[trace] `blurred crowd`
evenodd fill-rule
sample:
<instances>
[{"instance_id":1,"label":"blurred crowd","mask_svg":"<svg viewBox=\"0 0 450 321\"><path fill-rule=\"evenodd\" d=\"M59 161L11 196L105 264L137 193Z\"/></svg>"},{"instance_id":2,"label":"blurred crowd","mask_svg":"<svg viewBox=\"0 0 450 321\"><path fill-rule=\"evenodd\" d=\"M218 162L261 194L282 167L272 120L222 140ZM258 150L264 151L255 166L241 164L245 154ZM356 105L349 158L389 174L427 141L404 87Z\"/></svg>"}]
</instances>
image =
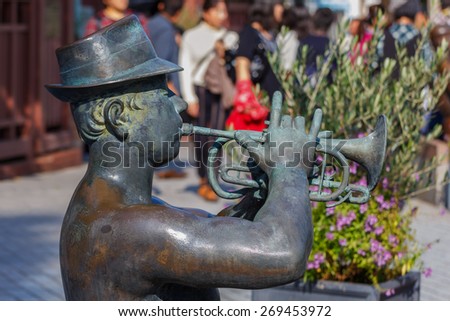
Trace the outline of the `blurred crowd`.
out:
<instances>
[{"instance_id":1,"label":"blurred crowd","mask_svg":"<svg viewBox=\"0 0 450 321\"><path fill-rule=\"evenodd\" d=\"M279 51L283 68L288 71L292 69L296 60L303 55L306 60L306 73L312 78L317 71L316 58L327 55L327 50L333 41L333 27L338 21L338 15L329 8L320 8L310 13L306 7L293 5L294 1L268 0L256 0L249 8L245 26L237 32L229 30L229 16L226 0L200 0L198 10L187 12L183 0L163 0L143 1L130 9L130 0L103 0L104 9L92 15L85 25L84 36L89 34L132 13L137 14L152 42L159 57L180 65L185 69L182 73L169 75L168 87L188 103L188 108L183 117L184 121L200 126L219 129L237 129L263 130L269 113L266 105L275 91L280 90L281 86L270 65L267 54ZM376 26L383 28L383 34L375 46L379 64L386 58L397 59L396 43L406 48L408 56L416 53L418 40L425 34L430 35L419 52L426 60L434 54L434 49L445 39L450 42L450 0L440 0L440 11L430 20L419 0L391 0L387 9L381 3L372 5L368 10L367 16L351 19L347 32L350 46L349 54L353 62L368 50ZM208 184L206 169L208 146L212 140L203 136L194 138L194 142L203 148L195 148L200 182L198 194L206 200L215 201L217 197ZM450 135L450 86L440 100L434 111L430 114L427 131L436 123L442 124L444 129L441 139L448 139ZM158 174L162 178L182 177L186 174L176 169L169 169ZM441 65L442 72L450 68L450 58ZM422 33L423 28L430 28L431 33ZM261 93L266 96L266 100L261 99ZM398 70L391 76L398 77Z\"/></svg>"}]
</instances>

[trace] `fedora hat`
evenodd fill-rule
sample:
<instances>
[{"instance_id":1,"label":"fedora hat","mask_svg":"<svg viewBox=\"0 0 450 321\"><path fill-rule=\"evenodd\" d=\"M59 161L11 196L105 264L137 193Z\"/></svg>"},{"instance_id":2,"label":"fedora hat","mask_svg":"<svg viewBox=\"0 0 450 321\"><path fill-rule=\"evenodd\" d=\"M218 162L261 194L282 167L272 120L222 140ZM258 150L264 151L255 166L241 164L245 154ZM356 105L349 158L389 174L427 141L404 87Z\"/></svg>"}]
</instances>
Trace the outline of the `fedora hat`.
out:
<instances>
[{"instance_id":1,"label":"fedora hat","mask_svg":"<svg viewBox=\"0 0 450 321\"><path fill-rule=\"evenodd\" d=\"M62 101L71 102L84 101L96 97L116 88L125 86L155 76L184 70L177 65L158 57L151 42L142 27L138 18L134 15L130 15L90 35L71 44L57 49L56 54L60 70L61 84L51 84L45 85L48 91Z\"/></svg>"}]
</instances>

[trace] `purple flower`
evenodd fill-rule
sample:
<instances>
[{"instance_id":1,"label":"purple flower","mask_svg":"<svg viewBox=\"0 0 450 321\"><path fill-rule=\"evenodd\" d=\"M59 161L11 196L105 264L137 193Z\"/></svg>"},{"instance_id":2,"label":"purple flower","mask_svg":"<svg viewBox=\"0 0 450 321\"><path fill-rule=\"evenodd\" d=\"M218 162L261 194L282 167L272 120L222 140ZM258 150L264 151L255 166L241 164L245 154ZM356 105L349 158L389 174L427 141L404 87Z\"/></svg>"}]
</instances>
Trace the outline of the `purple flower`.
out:
<instances>
[{"instance_id":1,"label":"purple flower","mask_svg":"<svg viewBox=\"0 0 450 321\"><path fill-rule=\"evenodd\" d=\"M387 178L385 177L382 181L382 185L383 189L388 189L389 186L389 182Z\"/></svg>"},{"instance_id":2,"label":"purple flower","mask_svg":"<svg viewBox=\"0 0 450 321\"><path fill-rule=\"evenodd\" d=\"M389 297L395 294L395 289L388 289L385 293L386 296Z\"/></svg>"},{"instance_id":3,"label":"purple flower","mask_svg":"<svg viewBox=\"0 0 450 321\"><path fill-rule=\"evenodd\" d=\"M319 203L317 202L312 201L311 204L312 208L314 208L314 209L318 207Z\"/></svg>"},{"instance_id":4,"label":"purple flower","mask_svg":"<svg viewBox=\"0 0 450 321\"><path fill-rule=\"evenodd\" d=\"M374 215L369 215L367 219L368 224L373 225L377 223L378 222L378 218Z\"/></svg>"},{"instance_id":5,"label":"purple flower","mask_svg":"<svg viewBox=\"0 0 450 321\"><path fill-rule=\"evenodd\" d=\"M443 216L447 213L445 208L441 208L440 211L440 215Z\"/></svg>"},{"instance_id":6,"label":"purple flower","mask_svg":"<svg viewBox=\"0 0 450 321\"><path fill-rule=\"evenodd\" d=\"M347 225L347 221L345 216L343 216L339 215L337 219L336 226L337 230L340 231L341 231L343 227Z\"/></svg>"},{"instance_id":7,"label":"purple flower","mask_svg":"<svg viewBox=\"0 0 450 321\"><path fill-rule=\"evenodd\" d=\"M399 259L401 259L402 258L404 254L401 252L397 253L398 260Z\"/></svg>"},{"instance_id":8,"label":"purple flower","mask_svg":"<svg viewBox=\"0 0 450 321\"><path fill-rule=\"evenodd\" d=\"M389 210L391 207L391 202L385 200L383 195L379 195L375 198L379 206L379 210Z\"/></svg>"},{"instance_id":9,"label":"purple flower","mask_svg":"<svg viewBox=\"0 0 450 321\"><path fill-rule=\"evenodd\" d=\"M351 223L353 221L356 219L356 213L354 211L350 211L348 214L348 217Z\"/></svg>"},{"instance_id":10,"label":"purple flower","mask_svg":"<svg viewBox=\"0 0 450 321\"><path fill-rule=\"evenodd\" d=\"M362 256L366 256L366 252L364 250L360 249L357 251L358 254Z\"/></svg>"},{"instance_id":11,"label":"purple flower","mask_svg":"<svg viewBox=\"0 0 450 321\"><path fill-rule=\"evenodd\" d=\"M349 168L349 173L352 174L356 174L357 172L357 163L355 162L351 162Z\"/></svg>"},{"instance_id":12,"label":"purple flower","mask_svg":"<svg viewBox=\"0 0 450 321\"><path fill-rule=\"evenodd\" d=\"M368 209L368 204L366 203L362 204L360 206L360 213L365 213Z\"/></svg>"},{"instance_id":13,"label":"purple flower","mask_svg":"<svg viewBox=\"0 0 450 321\"><path fill-rule=\"evenodd\" d=\"M426 268L423 272L424 276L427 278L431 276L432 274L432 268Z\"/></svg>"},{"instance_id":14,"label":"purple flower","mask_svg":"<svg viewBox=\"0 0 450 321\"><path fill-rule=\"evenodd\" d=\"M361 132L357 134L357 138L363 138L367 135L365 133Z\"/></svg>"},{"instance_id":15,"label":"purple flower","mask_svg":"<svg viewBox=\"0 0 450 321\"><path fill-rule=\"evenodd\" d=\"M320 264L325 262L325 255L322 253L318 253L314 255L314 259L316 263L317 262Z\"/></svg>"},{"instance_id":16,"label":"purple flower","mask_svg":"<svg viewBox=\"0 0 450 321\"><path fill-rule=\"evenodd\" d=\"M352 222L356 219L356 215L354 211L350 211L346 216L343 215L339 215L337 218L336 226L338 231L342 230L342 228L346 226L350 226Z\"/></svg>"},{"instance_id":17,"label":"purple flower","mask_svg":"<svg viewBox=\"0 0 450 321\"><path fill-rule=\"evenodd\" d=\"M345 239L339 239L339 244L342 248L343 247L347 245L347 240Z\"/></svg>"},{"instance_id":18,"label":"purple flower","mask_svg":"<svg viewBox=\"0 0 450 321\"><path fill-rule=\"evenodd\" d=\"M309 188L309 190L313 192L317 192L319 189L320 188L316 185L310 185Z\"/></svg>"},{"instance_id":19,"label":"purple flower","mask_svg":"<svg viewBox=\"0 0 450 321\"><path fill-rule=\"evenodd\" d=\"M388 251L386 251L383 247L383 249L377 252L373 255L373 257L377 266L380 267L384 266L392 257L392 254Z\"/></svg>"},{"instance_id":20,"label":"purple flower","mask_svg":"<svg viewBox=\"0 0 450 321\"><path fill-rule=\"evenodd\" d=\"M384 202L384 197L383 195L379 195L377 196L376 196L375 200L380 204Z\"/></svg>"},{"instance_id":21,"label":"purple flower","mask_svg":"<svg viewBox=\"0 0 450 321\"><path fill-rule=\"evenodd\" d=\"M388 240L390 244L394 247L396 247L398 244L398 238L394 235L390 234L392 235L389 235Z\"/></svg>"},{"instance_id":22,"label":"purple flower","mask_svg":"<svg viewBox=\"0 0 450 321\"><path fill-rule=\"evenodd\" d=\"M373 226L378 222L378 218L377 217L373 215L369 215L366 220L365 225L365 231L367 232L371 232L373 230Z\"/></svg>"},{"instance_id":23,"label":"purple flower","mask_svg":"<svg viewBox=\"0 0 450 321\"><path fill-rule=\"evenodd\" d=\"M415 181L418 182L420 180L420 176L417 172L414 176Z\"/></svg>"},{"instance_id":24,"label":"purple flower","mask_svg":"<svg viewBox=\"0 0 450 321\"><path fill-rule=\"evenodd\" d=\"M367 187L367 179L364 175L358 182L357 184L362 186Z\"/></svg>"},{"instance_id":25,"label":"purple flower","mask_svg":"<svg viewBox=\"0 0 450 321\"><path fill-rule=\"evenodd\" d=\"M386 172L390 172L391 169L389 165L387 165L386 168Z\"/></svg>"},{"instance_id":26,"label":"purple flower","mask_svg":"<svg viewBox=\"0 0 450 321\"><path fill-rule=\"evenodd\" d=\"M327 208L326 209L326 215L329 216L333 215L335 212L335 207L329 207Z\"/></svg>"},{"instance_id":27,"label":"purple flower","mask_svg":"<svg viewBox=\"0 0 450 321\"><path fill-rule=\"evenodd\" d=\"M316 269L320 268L320 265L325 262L325 255L322 253L316 253L314 256L314 260L312 261L308 261L307 265L307 269L309 270Z\"/></svg>"},{"instance_id":28,"label":"purple flower","mask_svg":"<svg viewBox=\"0 0 450 321\"><path fill-rule=\"evenodd\" d=\"M381 244L381 243L376 240L372 239L370 241L371 248L371 252L374 253L380 251L382 249L384 249Z\"/></svg>"},{"instance_id":29,"label":"purple flower","mask_svg":"<svg viewBox=\"0 0 450 321\"><path fill-rule=\"evenodd\" d=\"M392 259L392 254L383 247L381 243L376 240L372 239L370 240L371 248L370 250L373 254L373 258L375 262L375 264L379 267L385 266L387 262Z\"/></svg>"},{"instance_id":30,"label":"purple flower","mask_svg":"<svg viewBox=\"0 0 450 321\"><path fill-rule=\"evenodd\" d=\"M397 199L396 201L395 197L391 197L390 202L390 208L391 208L397 205Z\"/></svg>"},{"instance_id":31,"label":"purple flower","mask_svg":"<svg viewBox=\"0 0 450 321\"><path fill-rule=\"evenodd\" d=\"M334 234L329 232L327 233L326 234L326 238L329 240L333 240L334 238Z\"/></svg>"},{"instance_id":32,"label":"purple flower","mask_svg":"<svg viewBox=\"0 0 450 321\"><path fill-rule=\"evenodd\" d=\"M382 226L378 227L376 227L374 231L375 235L381 235L383 233L384 229L384 227Z\"/></svg>"}]
</instances>

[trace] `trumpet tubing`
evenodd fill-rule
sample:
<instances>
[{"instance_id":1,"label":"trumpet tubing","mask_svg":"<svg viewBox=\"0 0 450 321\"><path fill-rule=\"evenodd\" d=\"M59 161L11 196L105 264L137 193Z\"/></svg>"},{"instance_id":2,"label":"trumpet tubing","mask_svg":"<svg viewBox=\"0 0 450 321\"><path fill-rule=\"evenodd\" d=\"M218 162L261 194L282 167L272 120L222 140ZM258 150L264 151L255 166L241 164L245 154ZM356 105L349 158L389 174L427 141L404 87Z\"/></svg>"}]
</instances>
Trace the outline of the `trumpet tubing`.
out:
<instances>
[{"instance_id":1,"label":"trumpet tubing","mask_svg":"<svg viewBox=\"0 0 450 321\"><path fill-rule=\"evenodd\" d=\"M384 115L378 117L374 131L366 137L355 139L333 139L329 137L332 132L322 132L318 134L316 151L329 155L336 159L343 168L342 182L333 181L325 178L325 167L323 167L319 178L310 178L310 185L319 186L319 192L310 192L310 199L314 201L321 201L325 202L336 201L334 204L326 206L334 206L343 202L360 203L367 202L370 197L370 193L375 187L382 172L385 155L387 131L386 119ZM237 167L221 168L218 173L224 181L247 187L233 192L224 191L218 183L213 166L214 160L217 156L220 149L229 141L234 139L236 131L227 131L195 126L184 123L180 131L182 135L199 135L217 137L217 140L209 152L208 163L208 177L213 188L218 195L224 198L233 199L241 197L251 188L266 188L267 185L262 178L253 180L232 178L227 174L230 170L241 172L250 172L248 168ZM348 159L357 162L367 171L367 187L349 184L349 170ZM253 140L261 143L265 142L265 132L246 131ZM336 189L336 191L329 193L322 192L323 187ZM325 161L321 166L327 166ZM359 194L355 197L354 193Z\"/></svg>"}]
</instances>

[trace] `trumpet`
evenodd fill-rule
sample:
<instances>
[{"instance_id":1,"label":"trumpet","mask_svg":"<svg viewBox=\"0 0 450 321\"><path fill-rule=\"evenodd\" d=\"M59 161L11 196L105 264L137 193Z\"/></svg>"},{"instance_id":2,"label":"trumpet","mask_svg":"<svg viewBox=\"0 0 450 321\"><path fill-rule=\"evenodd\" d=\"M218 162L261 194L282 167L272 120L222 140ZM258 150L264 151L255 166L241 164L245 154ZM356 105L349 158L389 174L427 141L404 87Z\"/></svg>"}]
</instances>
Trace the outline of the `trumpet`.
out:
<instances>
[{"instance_id":1,"label":"trumpet","mask_svg":"<svg viewBox=\"0 0 450 321\"><path fill-rule=\"evenodd\" d=\"M381 174L385 157L387 132L386 117L382 114L378 119L373 132L364 137L355 139L332 139L332 131L320 131L317 137L316 152L323 154L323 160L320 164L316 164L309 178L309 184L316 187L314 191L310 190L309 196L311 201L322 202L327 202L326 207L332 207L345 202L357 204L366 203L370 197L370 193L375 187ZM209 151L207 167L208 177L211 186L218 196L227 199L236 199L242 197L252 189L267 190L267 175L251 162L244 165L233 164L230 166L222 163L216 172L215 163L222 148L235 137L235 131L226 131L194 126L190 124L183 124L181 131L182 135L198 135L218 137ZM348 160L356 162L365 169L367 176L367 186L350 184L350 166ZM335 168L330 162L334 159L337 161L342 172L341 177L342 181L335 180L336 172L329 174L326 169L330 165ZM265 132L245 131L255 142L264 143L265 139ZM244 187L234 191L225 191L219 183L217 176L227 183ZM239 176L232 176L231 172L238 172ZM244 178L240 177L243 172Z\"/></svg>"}]
</instances>

